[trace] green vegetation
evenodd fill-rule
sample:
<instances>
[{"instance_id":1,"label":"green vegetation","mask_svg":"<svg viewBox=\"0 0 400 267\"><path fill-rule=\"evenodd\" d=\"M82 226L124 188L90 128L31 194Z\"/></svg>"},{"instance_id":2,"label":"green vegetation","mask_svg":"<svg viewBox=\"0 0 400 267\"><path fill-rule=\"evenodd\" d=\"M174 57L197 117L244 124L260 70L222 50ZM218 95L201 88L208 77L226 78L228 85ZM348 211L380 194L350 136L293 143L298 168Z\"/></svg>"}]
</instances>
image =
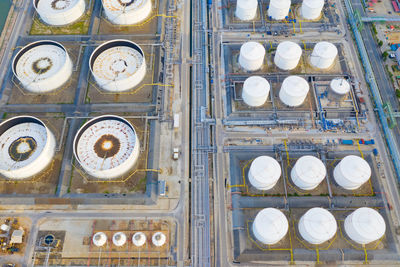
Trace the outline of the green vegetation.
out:
<instances>
[{"instance_id":1,"label":"green vegetation","mask_svg":"<svg viewBox=\"0 0 400 267\"><path fill-rule=\"evenodd\" d=\"M372 23L372 30L375 35L377 35L377 31L376 27L374 23Z\"/></svg>"},{"instance_id":2,"label":"green vegetation","mask_svg":"<svg viewBox=\"0 0 400 267\"><path fill-rule=\"evenodd\" d=\"M399 97L400 99L400 90L398 89L396 89L395 93L398 99Z\"/></svg>"},{"instance_id":3,"label":"green vegetation","mask_svg":"<svg viewBox=\"0 0 400 267\"><path fill-rule=\"evenodd\" d=\"M3 119L5 119L7 116L7 112L4 112L2 118Z\"/></svg>"},{"instance_id":4,"label":"green vegetation","mask_svg":"<svg viewBox=\"0 0 400 267\"><path fill-rule=\"evenodd\" d=\"M388 56L388 52L386 51L385 50L382 54L382 57L384 61L386 60Z\"/></svg>"},{"instance_id":5,"label":"green vegetation","mask_svg":"<svg viewBox=\"0 0 400 267\"><path fill-rule=\"evenodd\" d=\"M378 44L380 48L383 44L383 41L381 40L379 40Z\"/></svg>"}]
</instances>

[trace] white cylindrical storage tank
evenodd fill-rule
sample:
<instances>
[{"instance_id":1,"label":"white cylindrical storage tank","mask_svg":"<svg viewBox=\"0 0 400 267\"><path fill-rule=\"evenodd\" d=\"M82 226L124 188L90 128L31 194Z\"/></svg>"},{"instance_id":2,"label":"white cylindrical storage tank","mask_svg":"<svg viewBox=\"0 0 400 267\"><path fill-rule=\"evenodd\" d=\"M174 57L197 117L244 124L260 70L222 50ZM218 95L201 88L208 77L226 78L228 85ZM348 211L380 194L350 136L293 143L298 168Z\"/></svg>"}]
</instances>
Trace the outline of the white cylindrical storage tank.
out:
<instances>
[{"instance_id":1,"label":"white cylindrical storage tank","mask_svg":"<svg viewBox=\"0 0 400 267\"><path fill-rule=\"evenodd\" d=\"M327 241L332 238L335 234L337 230L337 223L335 218L328 210L321 208L316 207L309 210L301 217L298 226L299 232L303 239L312 244L316 245L321 244Z\"/></svg>"},{"instance_id":2,"label":"white cylindrical storage tank","mask_svg":"<svg viewBox=\"0 0 400 267\"><path fill-rule=\"evenodd\" d=\"M146 237L144 233L142 232L136 232L132 237L132 243L137 247L143 246L146 242Z\"/></svg>"},{"instance_id":3,"label":"white cylindrical storage tank","mask_svg":"<svg viewBox=\"0 0 400 267\"><path fill-rule=\"evenodd\" d=\"M14 58L12 64L12 69L13 73L18 79L26 90L36 93L45 93L57 89L66 83L72 74L73 65L65 47L59 43L54 41L45 40L28 44L19 51Z\"/></svg>"},{"instance_id":4,"label":"white cylindrical storage tank","mask_svg":"<svg viewBox=\"0 0 400 267\"><path fill-rule=\"evenodd\" d=\"M114 24L123 25L131 25L136 24L145 20L151 13L152 9L152 5L151 0L102 0L102 2L105 14L108 20Z\"/></svg>"},{"instance_id":5,"label":"white cylindrical storage tank","mask_svg":"<svg viewBox=\"0 0 400 267\"><path fill-rule=\"evenodd\" d=\"M101 232L97 232L93 237L92 239L93 243L95 246L100 247L106 244L107 240L107 235L106 237L105 233Z\"/></svg>"},{"instance_id":6,"label":"white cylindrical storage tank","mask_svg":"<svg viewBox=\"0 0 400 267\"><path fill-rule=\"evenodd\" d=\"M333 65L334 61L337 57L338 51L337 47L333 44L332 43L323 41L316 44L314 48L310 57L310 62L313 67L320 69L327 69Z\"/></svg>"},{"instance_id":7,"label":"white cylindrical storage tank","mask_svg":"<svg viewBox=\"0 0 400 267\"><path fill-rule=\"evenodd\" d=\"M125 174L134 167L139 155L139 140L135 129L128 121L121 117L112 115L104 115L92 119L83 125L76 134L73 144L73 150L76 159L82 167L89 175L102 179L110 179L119 177Z\"/></svg>"},{"instance_id":8,"label":"white cylindrical storage tank","mask_svg":"<svg viewBox=\"0 0 400 267\"><path fill-rule=\"evenodd\" d=\"M270 90L270 85L268 81L264 78L259 76L252 76L248 78L247 78L244 83L243 85L242 96L243 101L248 105L252 107L257 107L263 105L266 101L268 97Z\"/></svg>"},{"instance_id":9,"label":"white cylindrical storage tank","mask_svg":"<svg viewBox=\"0 0 400 267\"><path fill-rule=\"evenodd\" d=\"M125 245L126 241L127 241L127 237L126 237L125 233L121 232L118 232L113 235L112 240L114 245L120 247L124 245Z\"/></svg>"},{"instance_id":10,"label":"white cylindrical storage tank","mask_svg":"<svg viewBox=\"0 0 400 267\"><path fill-rule=\"evenodd\" d=\"M286 105L290 107L297 107L303 104L304 101L309 91L309 85L305 79L301 77L297 76L287 76L289 77L285 78L283 82L279 93L279 97L282 102Z\"/></svg>"},{"instance_id":11,"label":"white cylindrical storage tank","mask_svg":"<svg viewBox=\"0 0 400 267\"><path fill-rule=\"evenodd\" d=\"M313 20L317 19L320 17L322 9L324 5L324 0L303 0L301 7L301 14L304 19Z\"/></svg>"},{"instance_id":12,"label":"white cylindrical storage tank","mask_svg":"<svg viewBox=\"0 0 400 267\"><path fill-rule=\"evenodd\" d=\"M11 227L10 226L6 224L2 224L0 227L0 230L4 232L8 232L9 231Z\"/></svg>"},{"instance_id":13,"label":"white cylindrical storage tank","mask_svg":"<svg viewBox=\"0 0 400 267\"><path fill-rule=\"evenodd\" d=\"M274 187L281 175L281 168L278 162L274 158L267 156L260 156L255 159L251 164L248 173L249 180L252 186L260 190L268 190Z\"/></svg>"},{"instance_id":14,"label":"white cylindrical storage tank","mask_svg":"<svg viewBox=\"0 0 400 267\"><path fill-rule=\"evenodd\" d=\"M166 240L166 235L161 232L158 232L154 233L152 237L152 241L153 245L157 246L158 247L163 246L165 244Z\"/></svg>"},{"instance_id":15,"label":"white cylindrical storage tank","mask_svg":"<svg viewBox=\"0 0 400 267\"><path fill-rule=\"evenodd\" d=\"M268 17L269 17L275 20L281 20L285 19L288 15L290 9L291 1L289 0L270 0L270 2L268 10Z\"/></svg>"},{"instance_id":16,"label":"white cylindrical storage tank","mask_svg":"<svg viewBox=\"0 0 400 267\"><path fill-rule=\"evenodd\" d=\"M252 226L253 233L257 240L267 245L272 245L277 243L284 238L288 231L289 226L288 221L286 217L280 210L273 208L265 208L259 212L256 216Z\"/></svg>"},{"instance_id":17,"label":"white cylindrical storage tank","mask_svg":"<svg viewBox=\"0 0 400 267\"><path fill-rule=\"evenodd\" d=\"M237 0L236 9L235 13L236 17L240 19L241 20L246 21L254 19L256 16L258 4L258 1L256 0Z\"/></svg>"},{"instance_id":18,"label":"white cylindrical storage tank","mask_svg":"<svg viewBox=\"0 0 400 267\"><path fill-rule=\"evenodd\" d=\"M383 218L376 210L367 207L363 207L356 210L346 217L344 224L346 234L354 241L362 245L367 244L382 238L385 233L386 229L386 224Z\"/></svg>"},{"instance_id":19,"label":"white cylindrical storage tank","mask_svg":"<svg viewBox=\"0 0 400 267\"><path fill-rule=\"evenodd\" d=\"M85 0L33 0L33 5L42 20L47 24L54 26L59 26L66 25L72 23L76 21L84 14L85 10Z\"/></svg>"},{"instance_id":20,"label":"white cylindrical storage tank","mask_svg":"<svg viewBox=\"0 0 400 267\"><path fill-rule=\"evenodd\" d=\"M342 78L335 78L331 80L330 85L330 89L336 97L337 96L342 97L350 92L350 85L348 81L346 79Z\"/></svg>"},{"instance_id":21,"label":"white cylindrical storage tank","mask_svg":"<svg viewBox=\"0 0 400 267\"><path fill-rule=\"evenodd\" d=\"M322 181L325 177L327 172L325 166L321 160L313 156L306 155L299 158L296 162L291 172L291 178L294 184L298 187L304 190L311 190L316 188Z\"/></svg>"},{"instance_id":22,"label":"white cylindrical storage tank","mask_svg":"<svg viewBox=\"0 0 400 267\"><path fill-rule=\"evenodd\" d=\"M239 63L245 70L250 71L255 71L261 68L263 64L265 55L265 49L260 43L251 41L243 44L240 49L239 62Z\"/></svg>"},{"instance_id":23,"label":"white cylindrical storage tank","mask_svg":"<svg viewBox=\"0 0 400 267\"><path fill-rule=\"evenodd\" d=\"M121 40L117 39L106 42L96 48L93 52L89 60L89 66L95 80L100 87L106 91L119 92L131 89L138 85L143 79L146 73L146 65L144 53L140 47L132 41L126 40Z\"/></svg>"},{"instance_id":24,"label":"white cylindrical storage tank","mask_svg":"<svg viewBox=\"0 0 400 267\"><path fill-rule=\"evenodd\" d=\"M56 140L52 133L41 120L30 116L19 116L7 120L0 124L0 174L1 174L10 179L22 179L31 177L43 171L51 162L55 153Z\"/></svg>"},{"instance_id":25,"label":"white cylindrical storage tank","mask_svg":"<svg viewBox=\"0 0 400 267\"><path fill-rule=\"evenodd\" d=\"M342 187L348 190L353 190L357 189L370 179L371 175L371 169L367 161L360 157L353 155L345 156L334 169L334 178L337 184Z\"/></svg>"},{"instance_id":26,"label":"white cylindrical storage tank","mask_svg":"<svg viewBox=\"0 0 400 267\"><path fill-rule=\"evenodd\" d=\"M300 60L302 54L302 50L300 46L296 43L289 41L285 41L280 43L277 47L274 59L274 62L277 67L283 70L291 70L297 67L298 64Z\"/></svg>"}]
</instances>

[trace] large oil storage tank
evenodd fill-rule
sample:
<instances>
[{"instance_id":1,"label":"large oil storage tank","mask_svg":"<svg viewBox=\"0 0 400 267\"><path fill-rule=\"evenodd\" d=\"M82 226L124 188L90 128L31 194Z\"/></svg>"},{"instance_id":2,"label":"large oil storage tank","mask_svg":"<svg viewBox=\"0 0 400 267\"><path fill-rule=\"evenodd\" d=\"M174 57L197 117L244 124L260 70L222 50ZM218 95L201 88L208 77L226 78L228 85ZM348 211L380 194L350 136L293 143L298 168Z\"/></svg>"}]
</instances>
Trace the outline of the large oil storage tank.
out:
<instances>
[{"instance_id":1,"label":"large oil storage tank","mask_svg":"<svg viewBox=\"0 0 400 267\"><path fill-rule=\"evenodd\" d=\"M270 85L268 81L264 78L259 76L252 76L248 78L247 78L244 83L243 85L242 96L243 101L248 105L252 107L258 107L264 104L266 101L268 97L270 90Z\"/></svg>"},{"instance_id":2,"label":"large oil storage tank","mask_svg":"<svg viewBox=\"0 0 400 267\"><path fill-rule=\"evenodd\" d=\"M301 15L304 19L313 20L317 19L321 16L321 12L324 5L324 0L303 0L301 7Z\"/></svg>"},{"instance_id":3,"label":"large oil storage tank","mask_svg":"<svg viewBox=\"0 0 400 267\"><path fill-rule=\"evenodd\" d=\"M118 92L125 91L133 88L139 84L143 79L146 73L146 65L144 53L138 45L131 41L118 39L106 42L96 48L91 55L89 62L90 69L96 82L103 89L107 91Z\"/></svg>"},{"instance_id":4,"label":"large oil storage tank","mask_svg":"<svg viewBox=\"0 0 400 267\"><path fill-rule=\"evenodd\" d=\"M239 62L239 63L245 70L249 71L253 71L257 70L261 68L263 64L265 55L265 49L260 43L251 41L243 44L240 49Z\"/></svg>"},{"instance_id":5,"label":"large oil storage tank","mask_svg":"<svg viewBox=\"0 0 400 267\"><path fill-rule=\"evenodd\" d=\"M309 210L301 217L298 226L299 232L303 239L309 243L317 245L325 242L334 237L336 233L337 229L337 223L335 218L328 210L321 208L316 207Z\"/></svg>"},{"instance_id":6,"label":"large oil storage tank","mask_svg":"<svg viewBox=\"0 0 400 267\"><path fill-rule=\"evenodd\" d=\"M44 40L31 43L22 48L15 56L12 63L12 69L13 73L18 79L26 90L36 93L45 93L57 89L66 83L72 74L73 64L64 46L57 42L48 40Z\"/></svg>"},{"instance_id":7,"label":"large oil storage tank","mask_svg":"<svg viewBox=\"0 0 400 267\"><path fill-rule=\"evenodd\" d=\"M299 158L296 162L294 166L291 171L291 178L294 184L298 187L304 190L311 190L316 188L322 181L325 177L327 172L325 166L321 160L313 156L307 155Z\"/></svg>"},{"instance_id":8,"label":"large oil storage tank","mask_svg":"<svg viewBox=\"0 0 400 267\"><path fill-rule=\"evenodd\" d=\"M337 57L338 51L337 47L333 44L332 43L323 41L316 44L314 48L310 57L310 62L313 67L320 69L327 69L332 66L334 62Z\"/></svg>"},{"instance_id":9,"label":"large oil storage tank","mask_svg":"<svg viewBox=\"0 0 400 267\"><path fill-rule=\"evenodd\" d=\"M334 178L337 184L348 190L353 190L357 189L370 179L371 175L371 169L367 161L362 158L358 156L353 155L349 155L344 157L334 169Z\"/></svg>"},{"instance_id":10,"label":"large oil storage tank","mask_svg":"<svg viewBox=\"0 0 400 267\"><path fill-rule=\"evenodd\" d=\"M281 20L285 19L288 15L290 9L291 1L289 0L270 0L270 2L267 13L268 13L268 17L269 17L274 20Z\"/></svg>"},{"instance_id":11,"label":"large oil storage tank","mask_svg":"<svg viewBox=\"0 0 400 267\"><path fill-rule=\"evenodd\" d=\"M152 237L152 241L153 245L157 246L155 247L160 247L164 245L166 242L166 237L164 233L160 232L155 232L157 233L154 233Z\"/></svg>"},{"instance_id":12,"label":"large oil storage tank","mask_svg":"<svg viewBox=\"0 0 400 267\"><path fill-rule=\"evenodd\" d=\"M132 237L132 243L137 247L139 247L143 246L146 242L146 235L142 232L136 232Z\"/></svg>"},{"instance_id":13,"label":"large oil storage tank","mask_svg":"<svg viewBox=\"0 0 400 267\"><path fill-rule=\"evenodd\" d=\"M385 221L381 215L375 210L367 207L363 207L356 210L346 217L344 224L346 234L354 241L362 245L367 244L382 238L385 233L386 229L386 225Z\"/></svg>"},{"instance_id":14,"label":"large oil storage tank","mask_svg":"<svg viewBox=\"0 0 400 267\"><path fill-rule=\"evenodd\" d=\"M30 116L19 116L7 120L0 124L0 173L10 179L22 179L31 177L43 171L51 162L55 153L56 140L52 133L41 120Z\"/></svg>"},{"instance_id":15,"label":"large oil storage tank","mask_svg":"<svg viewBox=\"0 0 400 267\"><path fill-rule=\"evenodd\" d=\"M331 80L330 85L330 89L334 97L342 98L343 97L347 94L349 93L351 88L349 83L346 79L342 78L338 77L340 78L335 78Z\"/></svg>"},{"instance_id":16,"label":"large oil storage tank","mask_svg":"<svg viewBox=\"0 0 400 267\"><path fill-rule=\"evenodd\" d=\"M290 107L297 107L303 104L304 101L309 91L309 85L305 79L301 77L297 76L287 76L289 77L285 78L281 86L281 88L279 92L279 97L282 102L286 105Z\"/></svg>"},{"instance_id":17,"label":"large oil storage tank","mask_svg":"<svg viewBox=\"0 0 400 267\"><path fill-rule=\"evenodd\" d=\"M283 70L291 70L297 67L298 64L300 60L302 54L302 50L300 46L296 43L289 41L285 41L280 43L277 47L274 59L274 62L277 67Z\"/></svg>"},{"instance_id":18,"label":"large oil storage tank","mask_svg":"<svg viewBox=\"0 0 400 267\"><path fill-rule=\"evenodd\" d=\"M124 245L125 245L125 244L127 240L126 234L122 232L118 232L114 234L112 238L113 244L118 247L120 247Z\"/></svg>"},{"instance_id":19,"label":"large oil storage tank","mask_svg":"<svg viewBox=\"0 0 400 267\"><path fill-rule=\"evenodd\" d=\"M281 168L278 162L274 158L267 156L260 156L253 160L250 166L248 173L248 177L251 185L260 190L268 190L274 187L281 175Z\"/></svg>"},{"instance_id":20,"label":"large oil storage tank","mask_svg":"<svg viewBox=\"0 0 400 267\"><path fill-rule=\"evenodd\" d=\"M93 237L92 239L93 243L96 247L101 247L106 244L107 240L107 235L106 237L105 233L101 232L97 232Z\"/></svg>"},{"instance_id":21,"label":"large oil storage tank","mask_svg":"<svg viewBox=\"0 0 400 267\"><path fill-rule=\"evenodd\" d=\"M268 245L272 245L277 243L284 238L288 231L289 226L288 221L286 217L280 210L273 208L265 208L258 213L255 218L252 227L253 233L256 239L264 244Z\"/></svg>"},{"instance_id":22,"label":"large oil storage tank","mask_svg":"<svg viewBox=\"0 0 400 267\"><path fill-rule=\"evenodd\" d=\"M131 25L139 23L145 20L151 13L152 9L152 5L151 0L102 0L102 2L105 14L108 20L114 24L123 25Z\"/></svg>"},{"instance_id":23,"label":"large oil storage tank","mask_svg":"<svg viewBox=\"0 0 400 267\"><path fill-rule=\"evenodd\" d=\"M256 16L258 4L258 1L256 0L237 0L236 8L235 13L236 17L240 19L241 20L246 21L254 19Z\"/></svg>"},{"instance_id":24,"label":"large oil storage tank","mask_svg":"<svg viewBox=\"0 0 400 267\"><path fill-rule=\"evenodd\" d=\"M110 179L119 177L125 174L133 168L139 156L139 140L135 129L128 121L121 117L112 115L103 115L90 120L80 128L75 137L73 144L73 150L76 159L85 171L91 176L102 179Z\"/></svg>"},{"instance_id":25,"label":"large oil storage tank","mask_svg":"<svg viewBox=\"0 0 400 267\"><path fill-rule=\"evenodd\" d=\"M85 0L33 0L33 5L42 20L46 23L53 26L59 26L66 25L72 23L76 21L84 14L85 10Z\"/></svg>"}]
</instances>

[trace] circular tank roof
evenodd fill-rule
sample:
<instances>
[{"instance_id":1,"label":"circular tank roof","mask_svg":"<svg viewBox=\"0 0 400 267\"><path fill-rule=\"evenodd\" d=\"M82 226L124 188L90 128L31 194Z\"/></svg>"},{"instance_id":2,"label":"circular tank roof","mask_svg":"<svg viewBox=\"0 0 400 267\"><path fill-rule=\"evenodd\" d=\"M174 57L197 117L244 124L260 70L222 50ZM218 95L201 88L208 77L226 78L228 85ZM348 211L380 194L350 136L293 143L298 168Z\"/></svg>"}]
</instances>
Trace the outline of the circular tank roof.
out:
<instances>
[{"instance_id":1,"label":"circular tank roof","mask_svg":"<svg viewBox=\"0 0 400 267\"><path fill-rule=\"evenodd\" d=\"M251 41L243 44L240 49L240 54L244 56L246 58L252 60L256 60L265 56L265 49L260 43Z\"/></svg>"},{"instance_id":2,"label":"circular tank roof","mask_svg":"<svg viewBox=\"0 0 400 267\"><path fill-rule=\"evenodd\" d=\"M149 0L102 0L103 6L106 10L107 9L112 12L119 12L126 13L132 10L138 9L142 7Z\"/></svg>"},{"instance_id":3,"label":"circular tank roof","mask_svg":"<svg viewBox=\"0 0 400 267\"><path fill-rule=\"evenodd\" d=\"M297 76L288 76L288 77L284 79L281 90L285 90L286 94L292 97L303 97L308 94L309 88L309 86L307 82L304 78Z\"/></svg>"},{"instance_id":4,"label":"circular tank roof","mask_svg":"<svg viewBox=\"0 0 400 267\"><path fill-rule=\"evenodd\" d=\"M250 174L257 184L270 184L275 182L280 178L281 174L281 168L279 164L274 158L267 156L258 156L252 163L249 170L249 175L250 177Z\"/></svg>"},{"instance_id":5,"label":"circular tank roof","mask_svg":"<svg viewBox=\"0 0 400 267\"><path fill-rule=\"evenodd\" d=\"M302 6L303 5L304 5L310 8L315 9L319 9L323 7L324 5L324 0L303 0Z\"/></svg>"},{"instance_id":6,"label":"circular tank roof","mask_svg":"<svg viewBox=\"0 0 400 267\"><path fill-rule=\"evenodd\" d=\"M253 224L253 232L257 240L258 240L264 244L268 244L270 245L274 244L278 242L287 234L289 225L288 226L288 221L286 217L280 210L273 208L265 208L258 213L255 218Z\"/></svg>"},{"instance_id":7,"label":"circular tank roof","mask_svg":"<svg viewBox=\"0 0 400 267\"><path fill-rule=\"evenodd\" d=\"M258 5L258 1L256 0L237 0L237 7L243 9L248 10L246 9L254 10L252 9L257 9Z\"/></svg>"},{"instance_id":8,"label":"circular tank roof","mask_svg":"<svg viewBox=\"0 0 400 267\"><path fill-rule=\"evenodd\" d=\"M352 155L348 155L342 159L338 165L344 177L356 183L363 183L368 180L371 176L371 169L367 161L362 158L358 156Z\"/></svg>"},{"instance_id":9,"label":"circular tank roof","mask_svg":"<svg viewBox=\"0 0 400 267\"><path fill-rule=\"evenodd\" d=\"M280 42L277 48L277 52L282 58L289 59L297 59L301 57L302 51L301 47L296 43L289 41Z\"/></svg>"},{"instance_id":10,"label":"circular tank roof","mask_svg":"<svg viewBox=\"0 0 400 267\"><path fill-rule=\"evenodd\" d=\"M291 3L291 1L289 0L271 0L270 3L270 5L276 8L281 9L286 9L290 7Z\"/></svg>"},{"instance_id":11,"label":"circular tank roof","mask_svg":"<svg viewBox=\"0 0 400 267\"><path fill-rule=\"evenodd\" d=\"M294 167L297 174L301 179L306 181L309 183L319 183L326 175L326 170L325 166L321 160L313 156L306 155L299 158L296 162Z\"/></svg>"},{"instance_id":12,"label":"circular tank roof","mask_svg":"<svg viewBox=\"0 0 400 267\"><path fill-rule=\"evenodd\" d=\"M135 233L132 237L132 241L135 246L139 247L145 244L146 240L146 237L144 233L142 232L139 232Z\"/></svg>"},{"instance_id":13,"label":"circular tank roof","mask_svg":"<svg viewBox=\"0 0 400 267\"><path fill-rule=\"evenodd\" d=\"M270 89L270 85L268 81L264 78L259 76L251 76L245 80L244 85L243 83L243 88L250 97L256 97L254 98L260 97L264 97L264 96L269 94Z\"/></svg>"},{"instance_id":14,"label":"circular tank roof","mask_svg":"<svg viewBox=\"0 0 400 267\"><path fill-rule=\"evenodd\" d=\"M118 232L114 234L112 240L114 245L119 247L124 245L126 243L127 239L126 235L124 235L126 234L122 232Z\"/></svg>"},{"instance_id":15,"label":"circular tank roof","mask_svg":"<svg viewBox=\"0 0 400 267\"><path fill-rule=\"evenodd\" d=\"M161 232L157 232L153 234L152 238L152 242L155 246L159 247L164 245L166 241L166 236Z\"/></svg>"},{"instance_id":16,"label":"circular tank roof","mask_svg":"<svg viewBox=\"0 0 400 267\"><path fill-rule=\"evenodd\" d=\"M337 223L333 215L328 211L322 208L312 208L305 213L301 218L299 222L299 231L302 237L308 242L312 244L321 244L327 241L332 238L335 234L337 230Z\"/></svg>"},{"instance_id":17,"label":"circular tank roof","mask_svg":"<svg viewBox=\"0 0 400 267\"><path fill-rule=\"evenodd\" d=\"M104 245L107 241L107 235L106 237L105 233L101 232L97 232L93 237L93 244L98 247L100 247Z\"/></svg>"},{"instance_id":18,"label":"circular tank roof","mask_svg":"<svg viewBox=\"0 0 400 267\"><path fill-rule=\"evenodd\" d=\"M74 8L81 0L34 0L34 2L35 6L39 13L50 13L48 14L55 13L63 13Z\"/></svg>"},{"instance_id":19,"label":"circular tank roof","mask_svg":"<svg viewBox=\"0 0 400 267\"><path fill-rule=\"evenodd\" d=\"M348 81L346 79L342 78L335 78L331 80L330 85L331 90L335 93L340 95L344 95L350 92L350 85Z\"/></svg>"},{"instance_id":20,"label":"circular tank roof","mask_svg":"<svg viewBox=\"0 0 400 267\"><path fill-rule=\"evenodd\" d=\"M312 53L312 56L316 56L324 58L332 58L337 56L338 52L338 51L337 47L333 44L329 42L321 41L323 42L318 42L315 46Z\"/></svg>"}]
</instances>

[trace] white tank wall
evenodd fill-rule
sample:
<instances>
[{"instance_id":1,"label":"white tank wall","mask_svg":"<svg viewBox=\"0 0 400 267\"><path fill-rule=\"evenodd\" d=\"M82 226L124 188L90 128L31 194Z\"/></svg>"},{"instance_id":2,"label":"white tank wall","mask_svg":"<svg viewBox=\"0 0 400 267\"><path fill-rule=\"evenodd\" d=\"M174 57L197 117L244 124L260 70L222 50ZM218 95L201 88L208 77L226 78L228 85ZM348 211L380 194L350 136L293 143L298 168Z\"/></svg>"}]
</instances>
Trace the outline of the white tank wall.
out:
<instances>
[{"instance_id":1,"label":"white tank wall","mask_svg":"<svg viewBox=\"0 0 400 267\"><path fill-rule=\"evenodd\" d=\"M352 155L344 157L334 169L334 178L337 184L344 188L348 190L353 190L357 189L370 179L371 175L371 169L367 161L366 161L360 157Z\"/></svg>"},{"instance_id":2,"label":"white tank wall","mask_svg":"<svg viewBox=\"0 0 400 267\"><path fill-rule=\"evenodd\" d=\"M237 0L236 8L235 13L236 17L244 21L253 20L256 16L257 12L258 2L257 0Z\"/></svg>"},{"instance_id":3,"label":"white tank wall","mask_svg":"<svg viewBox=\"0 0 400 267\"><path fill-rule=\"evenodd\" d=\"M270 90L270 85L268 81L264 78L259 76L252 76L248 78L247 78L244 83L243 85L242 96L243 101L248 105L252 107L258 107L264 104L266 101L268 97Z\"/></svg>"},{"instance_id":4,"label":"white tank wall","mask_svg":"<svg viewBox=\"0 0 400 267\"><path fill-rule=\"evenodd\" d=\"M274 62L277 67L283 70L291 70L297 67L298 64L300 60L302 54L302 50L300 46L296 43L289 41L284 41L279 44L276 51L274 59Z\"/></svg>"},{"instance_id":5,"label":"white tank wall","mask_svg":"<svg viewBox=\"0 0 400 267\"><path fill-rule=\"evenodd\" d=\"M136 232L132 237L132 242L134 245L138 247L143 246L146 242L146 237L144 233L142 232Z\"/></svg>"},{"instance_id":6,"label":"white tank wall","mask_svg":"<svg viewBox=\"0 0 400 267\"><path fill-rule=\"evenodd\" d=\"M263 64L265 55L265 49L260 43L250 41L252 42L247 42L242 45L240 49L239 62L240 65L246 70L251 71L255 71L261 68Z\"/></svg>"},{"instance_id":7,"label":"white tank wall","mask_svg":"<svg viewBox=\"0 0 400 267\"><path fill-rule=\"evenodd\" d=\"M265 208L258 213L255 218L252 227L253 233L256 239L264 244L271 245L275 244L285 237L288 231L289 226L288 221L286 217L280 210L273 208Z\"/></svg>"},{"instance_id":8,"label":"white tank wall","mask_svg":"<svg viewBox=\"0 0 400 267\"><path fill-rule=\"evenodd\" d=\"M291 171L291 178L294 184L298 187L304 190L313 190L322 182L326 175L326 170L325 166L321 160L313 156L306 155L308 156L303 156L297 160L294 166Z\"/></svg>"},{"instance_id":9,"label":"white tank wall","mask_svg":"<svg viewBox=\"0 0 400 267\"><path fill-rule=\"evenodd\" d=\"M290 76L286 78L285 78L282 84L281 88L279 92L279 97L282 102L286 105L290 107L297 107L303 104L303 103L306 98L309 91L309 86L307 82L304 78L297 76Z\"/></svg>"},{"instance_id":10,"label":"white tank wall","mask_svg":"<svg viewBox=\"0 0 400 267\"><path fill-rule=\"evenodd\" d=\"M158 247L163 246L165 244L166 240L166 235L161 232L158 232L154 233L152 237L152 241L153 245L157 246Z\"/></svg>"},{"instance_id":11,"label":"white tank wall","mask_svg":"<svg viewBox=\"0 0 400 267\"><path fill-rule=\"evenodd\" d=\"M71 0L68 6L64 6L64 8L56 8L58 9L52 7L54 0L33 0L33 5L42 20L47 24L54 26L60 26L70 24L76 21L84 14L85 10L85 0ZM59 1L58 3L63 4L68 2Z\"/></svg>"},{"instance_id":12,"label":"white tank wall","mask_svg":"<svg viewBox=\"0 0 400 267\"><path fill-rule=\"evenodd\" d=\"M337 47L333 44L329 42L320 42L316 44L310 57L310 62L313 67L320 69L327 69L333 65L335 60L337 57L338 51Z\"/></svg>"},{"instance_id":13,"label":"white tank wall","mask_svg":"<svg viewBox=\"0 0 400 267\"><path fill-rule=\"evenodd\" d=\"M337 229L337 224L336 220L332 214L328 211L324 209L320 208L312 208L305 213L300 219L298 224L299 232L303 239L309 243L317 245L325 242L334 237L336 233Z\"/></svg>"},{"instance_id":14,"label":"white tank wall","mask_svg":"<svg viewBox=\"0 0 400 267\"><path fill-rule=\"evenodd\" d=\"M367 207L363 207L356 210L346 217L344 224L345 231L348 236L354 241L362 245L370 243L379 239L383 237L385 233L386 229L386 225L385 221L381 215L375 210Z\"/></svg>"},{"instance_id":15,"label":"white tank wall","mask_svg":"<svg viewBox=\"0 0 400 267\"><path fill-rule=\"evenodd\" d=\"M105 233L101 232L98 232L93 236L92 241L95 246L100 247L106 244L107 240L107 235L106 237Z\"/></svg>"},{"instance_id":16,"label":"white tank wall","mask_svg":"<svg viewBox=\"0 0 400 267\"><path fill-rule=\"evenodd\" d=\"M276 160L271 157L267 156L260 156L255 159L250 166L248 173L248 177L251 185L260 190L268 190L274 187L278 181L281 175L281 168L279 164Z\"/></svg>"},{"instance_id":17,"label":"white tank wall","mask_svg":"<svg viewBox=\"0 0 400 267\"><path fill-rule=\"evenodd\" d=\"M109 21L114 24L123 25L130 25L137 24L144 21L151 14L152 8L151 0L134 0L132 5L125 7L119 3L121 2L117 0L102 0L105 15Z\"/></svg>"},{"instance_id":18,"label":"white tank wall","mask_svg":"<svg viewBox=\"0 0 400 267\"><path fill-rule=\"evenodd\" d=\"M320 17L322 9L324 5L324 0L303 0L301 7L301 14L304 19L313 20L317 19Z\"/></svg>"},{"instance_id":19,"label":"white tank wall","mask_svg":"<svg viewBox=\"0 0 400 267\"><path fill-rule=\"evenodd\" d=\"M127 240L126 234L122 232L118 232L113 235L112 240L114 245L120 247L124 245L125 245L125 244Z\"/></svg>"},{"instance_id":20,"label":"white tank wall","mask_svg":"<svg viewBox=\"0 0 400 267\"><path fill-rule=\"evenodd\" d=\"M351 88L349 83L346 79L342 78L335 78L331 80L330 85L330 89L332 92L334 94L341 97L349 93Z\"/></svg>"},{"instance_id":21,"label":"white tank wall","mask_svg":"<svg viewBox=\"0 0 400 267\"><path fill-rule=\"evenodd\" d=\"M288 16L291 3L291 1L289 0L270 0L269 7L267 13L268 13L268 17L270 17L275 20L282 20L286 17Z\"/></svg>"}]
</instances>

